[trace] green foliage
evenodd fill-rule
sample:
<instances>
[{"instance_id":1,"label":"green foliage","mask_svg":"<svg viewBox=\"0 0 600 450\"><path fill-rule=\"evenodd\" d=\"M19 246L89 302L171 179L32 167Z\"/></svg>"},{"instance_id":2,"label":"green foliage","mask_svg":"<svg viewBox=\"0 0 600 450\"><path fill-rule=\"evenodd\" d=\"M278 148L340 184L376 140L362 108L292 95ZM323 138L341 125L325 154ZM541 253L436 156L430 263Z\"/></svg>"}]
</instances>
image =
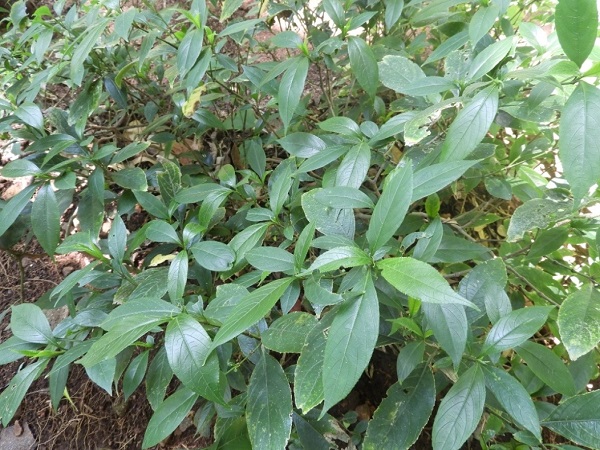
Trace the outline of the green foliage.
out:
<instances>
[{"instance_id":1,"label":"green foliage","mask_svg":"<svg viewBox=\"0 0 600 450\"><path fill-rule=\"evenodd\" d=\"M213 448L328 449L337 441L368 449L407 448L429 436L434 450L457 450L473 435L485 449L544 448L542 426L579 445L598 448L598 391L587 392L589 381L598 377L600 243L597 188L600 173L598 19L596 0L562 0L554 2L403 0L295 2L253 2L244 10L240 0L207 3L193 0L184 8L129 7L107 0L66 7L61 0L27 15L23 1L14 2L0 42L0 135L24 146L15 146L0 175L9 178L32 176L32 184L0 204L0 248L11 250L29 230L49 255L82 252L93 262L68 276L35 304L14 305L11 310L12 337L0 345L0 364L24 359L23 366L0 396L0 419L7 426L32 383L48 371L53 408L61 403L72 364L83 364L90 379L107 391L130 396L143 384L154 414L144 435L144 449L165 440L193 409L199 432L214 436ZM382 351L396 356L396 377L370 417L355 421L341 403L372 371L373 354ZM52 329L42 310L68 305L69 317ZM175 378L176 390L167 397L167 389ZM143 226L132 220L142 213Z\"/></svg>"}]
</instances>

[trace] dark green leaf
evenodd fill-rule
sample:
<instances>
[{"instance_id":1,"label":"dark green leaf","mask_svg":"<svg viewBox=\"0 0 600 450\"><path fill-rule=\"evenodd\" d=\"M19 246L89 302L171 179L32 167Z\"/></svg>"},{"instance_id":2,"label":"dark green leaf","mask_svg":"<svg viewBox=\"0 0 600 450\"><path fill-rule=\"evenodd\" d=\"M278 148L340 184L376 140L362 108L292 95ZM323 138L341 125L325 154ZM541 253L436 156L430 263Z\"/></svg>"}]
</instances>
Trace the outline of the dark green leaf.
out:
<instances>
[{"instance_id":1,"label":"dark green leaf","mask_svg":"<svg viewBox=\"0 0 600 450\"><path fill-rule=\"evenodd\" d=\"M348 38L348 52L352 71L358 82L368 95L373 98L379 85L379 81L377 61L371 48L362 38L352 36Z\"/></svg>"},{"instance_id":2,"label":"dark green leaf","mask_svg":"<svg viewBox=\"0 0 600 450\"><path fill-rule=\"evenodd\" d=\"M173 226L166 222L162 220L152 220L148 225L146 229L146 238L154 242L172 243L180 245L180 240L178 235Z\"/></svg>"},{"instance_id":3,"label":"dark green leaf","mask_svg":"<svg viewBox=\"0 0 600 450\"><path fill-rule=\"evenodd\" d=\"M39 174L41 171L39 167L35 164L29 160L25 159L17 159L6 164L1 170L1 175L6 178L15 178Z\"/></svg>"},{"instance_id":4,"label":"dark green leaf","mask_svg":"<svg viewBox=\"0 0 600 450\"><path fill-rule=\"evenodd\" d=\"M22 211L26 208L38 185L30 185L14 196L5 204L0 212L0 237L15 223Z\"/></svg>"},{"instance_id":5,"label":"dark green leaf","mask_svg":"<svg viewBox=\"0 0 600 450\"><path fill-rule=\"evenodd\" d=\"M432 435L433 447L438 450L458 450L475 430L482 415L485 401L485 382L483 372L479 365L475 364L462 374L448 392L441 402L434 421Z\"/></svg>"},{"instance_id":6,"label":"dark green leaf","mask_svg":"<svg viewBox=\"0 0 600 450\"><path fill-rule=\"evenodd\" d=\"M325 336L326 328L330 325L323 320L317 324L307 336L295 369L294 384L294 396L296 407L306 413L322 402L324 398L323 378L322 378L325 349L327 341Z\"/></svg>"},{"instance_id":7,"label":"dark green leaf","mask_svg":"<svg viewBox=\"0 0 600 450\"><path fill-rule=\"evenodd\" d=\"M25 342L46 344L55 341L48 320L41 309L37 305L26 303L21 305L12 306L11 319L10 323L12 334Z\"/></svg>"},{"instance_id":8,"label":"dark green leaf","mask_svg":"<svg viewBox=\"0 0 600 450\"><path fill-rule=\"evenodd\" d=\"M303 132L296 132L290 134L283 138L278 140L280 144L290 155L302 158L308 158L319 153L327 147L325 142L317 136Z\"/></svg>"},{"instance_id":9,"label":"dark green leaf","mask_svg":"<svg viewBox=\"0 0 600 450\"><path fill-rule=\"evenodd\" d=\"M121 217L117 214L114 219L108 236L108 244L109 252L113 258L115 258L118 262L122 262L124 257L127 241L127 229Z\"/></svg>"},{"instance_id":10,"label":"dark green leaf","mask_svg":"<svg viewBox=\"0 0 600 450\"><path fill-rule=\"evenodd\" d=\"M327 119L319 123L318 126L323 130L329 132L343 135L349 137L354 137L352 138L360 137L362 134L358 125L355 121L347 117L335 116Z\"/></svg>"},{"instance_id":11,"label":"dark green leaf","mask_svg":"<svg viewBox=\"0 0 600 450\"><path fill-rule=\"evenodd\" d=\"M148 186L147 184L146 175L142 168L137 167L135 168L129 168L118 170L120 171L111 173L113 181L123 188L130 189L136 191L147 191Z\"/></svg>"},{"instance_id":12,"label":"dark green leaf","mask_svg":"<svg viewBox=\"0 0 600 450\"><path fill-rule=\"evenodd\" d=\"M428 196L439 191L462 176L467 170L479 161L473 160L468 160L466 161L450 161L431 165L419 170L414 173L413 181L412 202Z\"/></svg>"},{"instance_id":13,"label":"dark green leaf","mask_svg":"<svg viewBox=\"0 0 600 450\"><path fill-rule=\"evenodd\" d=\"M185 250L178 253L169 266L168 285L168 289L169 297L173 303L180 301L185 292L188 274L188 254Z\"/></svg>"},{"instance_id":14,"label":"dark green leaf","mask_svg":"<svg viewBox=\"0 0 600 450\"><path fill-rule=\"evenodd\" d=\"M195 259L200 265L209 270L220 272L231 269L236 258L235 253L231 248L222 242L214 241L202 241L193 245L191 249Z\"/></svg>"},{"instance_id":15,"label":"dark green leaf","mask_svg":"<svg viewBox=\"0 0 600 450\"><path fill-rule=\"evenodd\" d=\"M200 55L202 48L202 43L204 34L202 30L195 28L193 30L189 30L184 37L179 45L177 53L177 67L181 78L184 78L190 69L194 66Z\"/></svg>"},{"instance_id":16,"label":"dark green leaf","mask_svg":"<svg viewBox=\"0 0 600 450\"><path fill-rule=\"evenodd\" d=\"M105 359L91 366L85 367L86 374L93 382L103 389L110 395L112 395L113 382L116 377L116 373L117 361L115 357L110 357L112 358Z\"/></svg>"},{"instance_id":17,"label":"dark green leaf","mask_svg":"<svg viewBox=\"0 0 600 450\"><path fill-rule=\"evenodd\" d=\"M274 272L288 272L294 270L294 258L292 254L285 250L277 247L258 247L249 251L246 255L246 260L252 265L258 269L263 271Z\"/></svg>"},{"instance_id":18,"label":"dark green leaf","mask_svg":"<svg viewBox=\"0 0 600 450\"><path fill-rule=\"evenodd\" d=\"M579 66L583 64L593 49L596 40L598 29L598 13L596 0L560 0L556 7L555 16L556 32L561 46L568 57Z\"/></svg>"},{"instance_id":19,"label":"dark green leaf","mask_svg":"<svg viewBox=\"0 0 600 450\"><path fill-rule=\"evenodd\" d=\"M404 219L412 200L413 184L412 164L407 163L403 166L399 166L392 171L388 176L383 191L373 211L366 236L371 253L381 248L392 238Z\"/></svg>"},{"instance_id":20,"label":"dark green leaf","mask_svg":"<svg viewBox=\"0 0 600 450\"><path fill-rule=\"evenodd\" d=\"M38 361L29 365L18 372L12 379L0 395L0 416L4 427L8 427L18 408L32 383L42 374L50 359L41 359Z\"/></svg>"},{"instance_id":21,"label":"dark green leaf","mask_svg":"<svg viewBox=\"0 0 600 450\"><path fill-rule=\"evenodd\" d=\"M363 446L364 450L389 449L408 449L417 439L429 419L434 406L436 393L433 374L427 365L423 365L401 385L396 383L388 390L387 395L375 412L373 419L369 423Z\"/></svg>"},{"instance_id":22,"label":"dark green leaf","mask_svg":"<svg viewBox=\"0 0 600 450\"><path fill-rule=\"evenodd\" d=\"M397 22L401 17L404 6L404 0L385 0L385 21L386 29L391 29Z\"/></svg>"},{"instance_id":23,"label":"dark green leaf","mask_svg":"<svg viewBox=\"0 0 600 450\"><path fill-rule=\"evenodd\" d=\"M371 151L368 145L364 143L362 143L352 147L344 157L339 166L336 173L336 186L345 186L352 187L359 189L362 184L370 166Z\"/></svg>"},{"instance_id":24,"label":"dark green leaf","mask_svg":"<svg viewBox=\"0 0 600 450\"><path fill-rule=\"evenodd\" d=\"M319 256L311 265L307 271L311 272L318 269L322 273L338 269L341 267L353 267L367 265L371 264L372 260L367 253L357 247L351 247L338 247L327 251Z\"/></svg>"},{"instance_id":25,"label":"dark green leaf","mask_svg":"<svg viewBox=\"0 0 600 450\"><path fill-rule=\"evenodd\" d=\"M14 114L24 123L40 131L44 129L43 117L41 109L35 104L30 102L26 102L21 104Z\"/></svg>"},{"instance_id":26,"label":"dark green leaf","mask_svg":"<svg viewBox=\"0 0 600 450\"><path fill-rule=\"evenodd\" d=\"M262 333L261 338L263 345L269 349L281 353L301 353L306 337L310 332L318 323L318 321L315 316L304 312L292 312L281 317L274 321L270 327Z\"/></svg>"},{"instance_id":27,"label":"dark green leaf","mask_svg":"<svg viewBox=\"0 0 600 450\"><path fill-rule=\"evenodd\" d=\"M287 131L296 110L300 102L309 66L309 60L305 57L298 57L297 59L289 61L289 66L281 80L278 95L279 111L281 119L284 125L284 129Z\"/></svg>"},{"instance_id":28,"label":"dark green leaf","mask_svg":"<svg viewBox=\"0 0 600 450\"><path fill-rule=\"evenodd\" d=\"M600 293L592 284L588 284L567 297L563 302L560 308L558 316L558 323L561 339L567 349L571 360L575 360L591 351L597 346L600 341Z\"/></svg>"},{"instance_id":29,"label":"dark green leaf","mask_svg":"<svg viewBox=\"0 0 600 450\"><path fill-rule=\"evenodd\" d=\"M268 450L276 450L285 448L289 439L292 425L292 398L289 384L283 369L276 359L263 352L251 375L248 387L248 397L246 409L248 427L248 431L253 447Z\"/></svg>"},{"instance_id":30,"label":"dark green leaf","mask_svg":"<svg viewBox=\"0 0 600 450\"><path fill-rule=\"evenodd\" d=\"M422 309L427 319L428 326L433 332L438 342L442 348L451 358L455 367L458 367L463 355L466 345L469 328L464 306L456 304L434 304L422 303Z\"/></svg>"},{"instance_id":31,"label":"dark green leaf","mask_svg":"<svg viewBox=\"0 0 600 450\"><path fill-rule=\"evenodd\" d=\"M173 372L169 364L165 348L163 345L159 350L154 357L148 370L145 382L146 386L146 396L154 412L162 402L169 384L173 376Z\"/></svg>"},{"instance_id":32,"label":"dark green leaf","mask_svg":"<svg viewBox=\"0 0 600 450\"><path fill-rule=\"evenodd\" d=\"M415 259L407 257L397 257L383 260L377 263L378 268L382 270L382 276L397 289L405 294L418 299L425 303L450 304L460 304L472 307L476 306L456 293L449 285L447 281L431 266Z\"/></svg>"},{"instance_id":33,"label":"dark green leaf","mask_svg":"<svg viewBox=\"0 0 600 450\"><path fill-rule=\"evenodd\" d=\"M148 363L149 351L145 351L137 356L132 360L124 374L123 381L123 393L126 401L142 382L146 372Z\"/></svg>"},{"instance_id":34,"label":"dark green leaf","mask_svg":"<svg viewBox=\"0 0 600 450\"><path fill-rule=\"evenodd\" d=\"M368 196L359 190L353 187L336 186L328 188L318 189L315 198L318 202L332 208L373 208L374 204Z\"/></svg>"},{"instance_id":35,"label":"dark green leaf","mask_svg":"<svg viewBox=\"0 0 600 450\"><path fill-rule=\"evenodd\" d=\"M424 341L419 341L415 342L411 342L405 345L401 350L398 356L396 365L398 381L402 385L404 382L414 370L423 360L425 345Z\"/></svg>"},{"instance_id":36,"label":"dark green leaf","mask_svg":"<svg viewBox=\"0 0 600 450\"><path fill-rule=\"evenodd\" d=\"M60 218L61 214L56 196L51 185L48 183L42 186L38 192L32 206L31 216L32 228L42 248L50 255L54 254L60 238Z\"/></svg>"},{"instance_id":37,"label":"dark green leaf","mask_svg":"<svg viewBox=\"0 0 600 450\"><path fill-rule=\"evenodd\" d=\"M476 80L487 74L508 55L513 46L513 37L507 37L507 38L490 45L480 52L474 59L471 64L467 78L470 80Z\"/></svg>"}]
</instances>

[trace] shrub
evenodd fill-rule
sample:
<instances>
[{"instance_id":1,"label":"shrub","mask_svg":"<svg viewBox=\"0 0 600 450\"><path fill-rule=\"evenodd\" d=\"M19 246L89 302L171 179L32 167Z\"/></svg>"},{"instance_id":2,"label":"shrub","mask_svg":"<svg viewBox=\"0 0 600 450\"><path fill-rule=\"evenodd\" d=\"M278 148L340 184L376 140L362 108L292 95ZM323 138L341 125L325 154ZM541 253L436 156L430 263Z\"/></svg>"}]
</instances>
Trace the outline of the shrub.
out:
<instances>
[{"instance_id":1,"label":"shrub","mask_svg":"<svg viewBox=\"0 0 600 450\"><path fill-rule=\"evenodd\" d=\"M599 448L600 392L587 387L596 376L600 335L599 251L596 184L600 173L600 144L596 2L592 0L561 0L555 11L553 2L382 1L254 2L227 0L216 5L194 0L184 8L122 7L114 0L96 1L66 8L64 0L28 13L22 0L13 4L2 41L1 62L0 134L27 147L12 147L18 158L1 169L4 177L33 176L33 183L0 207L0 231L5 247L12 246L28 226L48 255L81 252L90 260L35 303L12 306L10 339L0 345L1 362L27 360L0 397L1 420L7 426L33 380L47 375L53 408L62 400L72 364L81 364L96 384L127 399L142 383L154 414L145 433L144 449L164 440L192 410L200 433L214 433L214 448L332 448L336 439L367 449L409 448L428 425L434 449L458 449L473 433L483 448L569 448L542 443L542 426L580 445ZM342 423L328 412L351 392L379 347L397 352L397 379L368 422ZM70 315L52 330L42 310L67 305ZM146 221L136 230L131 217L141 213ZM175 376L177 389L164 398Z\"/></svg>"}]
</instances>

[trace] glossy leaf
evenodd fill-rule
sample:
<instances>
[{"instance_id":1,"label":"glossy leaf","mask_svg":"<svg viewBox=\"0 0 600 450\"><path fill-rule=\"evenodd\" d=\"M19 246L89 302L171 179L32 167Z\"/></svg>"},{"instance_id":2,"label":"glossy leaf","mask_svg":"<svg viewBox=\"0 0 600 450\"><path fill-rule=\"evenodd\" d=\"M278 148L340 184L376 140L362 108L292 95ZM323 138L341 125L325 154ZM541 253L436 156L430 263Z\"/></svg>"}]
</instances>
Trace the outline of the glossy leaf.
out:
<instances>
[{"instance_id":1,"label":"glossy leaf","mask_svg":"<svg viewBox=\"0 0 600 450\"><path fill-rule=\"evenodd\" d=\"M359 289L365 293L355 298L350 299L341 305L335 316L328 335L324 358L323 371L324 403L324 412L348 395L369 363L379 332L379 305L377 295L369 273Z\"/></svg>"},{"instance_id":2,"label":"glossy leaf","mask_svg":"<svg viewBox=\"0 0 600 450\"><path fill-rule=\"evenodd\" d=\"M500 318L494 325L486 337L482 350L482 354L489 354L493 352L500 352L519 345L527 340L545 324L548 316L553 307L547 306L533 306L515 310Z\"/></svg>"},{"instance_id":3,"label":"glossy leaf","mask_svg":"<svg viewBox=\"0 0 600 450\"><path fill-rule=\"evenodd\" d=\"M175 303L181 299L184 294L188 276L188 254L185 250L178 253L172 261L169 267L168 282L168 291L170 300Z\"/></svg>"},{"instance_id":4,"label":"glossy leaf","mask_svg":"<svg viewBox=\"0 0 600 450\"><path fill-rule=\"evenodd\" d=\"M434 406L436 393L433 374L427 365L421 365L402 385L395 383L388 391L385 399L381 402L368 426L363 446L365 450L390 449L408 449L416 440L429 419Z\"/></svg>"},{"instance_id":5,"label":"glossy leaf","mask_svg":"<svg viewBox=\"0 0 600 450\"><path fill-rule=\"evenodd\" d=\"M556 32L561 46L567 56L580 67L583 64L593 49L596 39L598 31L598 12L596 0L559 0L555 13Z\"/></svg>"},{"instance_id":6,"label":"glossy leaf","mask_svg":"<svg viewBox=\"0 0 600 450\"><path fill-rule=\"evenodd\" d=\"M398 166L389 174L381 196L378 200L372 214L366 236L371 253L381 248L392 238L404 219L412 200L413 184L412 165L407 163L403 166Z\"/></svg>"},{"instance_id":7,"label":"glossy leaf","mask_svg":"<svg viewBox=\"0 0 600 450\"><path fill-rule=\"evenodd\" d=\"M304 132L296 132L287 135L283 138L278 140L280 144L290 155L302 158L308 158L317 154L324 150L327 146L323 140L317 136Z\"/></svg>"},{"instance_id":8,"label":"glossy leaf","mask_svg":"<svg viewBox=\"0 0 600 450\"><path fill-rule=\"evenodd\" d=\"M283 294L289 285L293 282L294 278L283 278L269 283L257 289L246 296L242 300L238 306L231 314L217 333L215 337L211 348L213 349L235 337L253 325L269 313L269 312Z\"/></svg>"},{"instance_id":9,"label":"glossy leaf","mask_svg":"<svg viewBox=\"0 0 600 450\"><path fill-rule=\"evenodd\" d=\"M146 395L149 403L154 411L156 411L158 407L163 401L169 384L173 376L173 372L169 364L166 352L164 345L155 355L148 369L145 381Z\"/></svg>"},{"instance_id":10,"label":"glossy leaf","mask_svg":"<svg viewBox=\"0 0 600 450\"><path fill-rule=\"evenodd\" d=\"M285 448L290 437L292 422L292 398L289 384L283 369L277 361L267 353L263 352L251 375L248 387L248 397L246 409L248 427L248 431L253 447L267 450L271 449L275 450Z\"/></svg>"},{"instance_id":11,"label":"glossy leaf","mask_svg":"<svg viewBox=\"0 0 600 450\"><path fill-rule=\"evenodd\" d=\"M439 191L462 176L468 169L478 162L475 160L468 160L466 161L450 161L431 165L419 170L414 173L413 182L412 203Z\"/></svg>"},{"instance_id":12,"label":"glossy leaf","mask_svg":"<svg viewBox=\"0 0 600 450\"><path fill-rule=\"evenodd\" d=\"M418 299L425 303L450 304L460 304L468 306L475 307L475 305L456 293L450 286L446 280L430 265L409 257L398 257L383 260L377 263L378 268L382 270L382 276L393 286L401 292L407 295Z\"/></svg>"},{"instance_id":13,"label":"glossy leaf","mask_svg":"<svg viewBox=\"0 0 600 450\"><path fill-rule=\"evenodd\" d=\"M191 249L193 255L198 264L209 270L219 272L231 269L236 257L235 252L227 245L221 242L215 241L202 241L193 245Z\"/></svg>"},{"instance_id":14,"label":"glossy leaf","mask_svg":"<svg viewBox=\"0 0 600 450\"><path fill-rule=\"evenodd\" d=\"M12 306L11 311L11 322L10 322L12 334L25 342L46 344L55 341L48 320L41 309L37 305L26 303Z\"/></svg>"},{"instance_id":15,"label":"glossy leaf","mask_svg":"<svg viewBox=\"0 0 600 450\"><path fill-rule=\"evenodd\" d=\"M199 57L202 49L203 31L195 28L186 33L179 46L177 52L177 67L182 79L195 64Z\"/></svg>"},{"instance_id":16,"label":"glossy leaf","mask_svg":"<svg viewBox=\"0 0 600 450\"><path fill-rule=\"evenodd\" d=\"M289 62L289 66L281 80L278 92L279 114L284 125L284 129L287 130L290 124L296 110L300 102L309 68L309 62L308 58L303 57L299 57Z\"/></svg>"},{"instance_id":17,"label":"glossy leaf","mask_svg":"<svg viewBox=\"0 0 600 450\"><path fill-rule=\"evenodd\" d=\"M56 196L51 185L47 183L40 188L32 205L31 216L32 228L41 246L49 255L53 255L60 239L60 218L61 214Z\"/></svg>"},{"instance_id":18,"label":"glossy leaf","mask_svg":"<svg viewBox=\"0 0 600 450\"><path fill-rule=\"evenodd\" d=\"M571 360L575 360L591 351L597 346L600 341L600 292L593 285L589 284L567 297L563 302L560 308L558 316L558 324L561 338L569 354Z\"/></svg>"},{"instance_id":19,"label":"glossy leaf","mask_svg":"<svg viewBox=\"0 0 600 450\"><path fill-rule=\"evenodd\" d=\"M379 85L379 81L377 61L371 48L362 38L351 36L348 40L348 52L352 71L358 82L365 91L370 97L374 97Z\"/></svg>"},{"instance_id":20,"label":"glossy leaf","mask_svg":"<svg viewBox=\"0 0 600 450\"><path fill-rule=\"evenodd\" d=\"M485 382L483 372L479 365L475 364L459 376L458 380L449 390L441 402L434 421L432 435L433 449L438 450L458 450L475 430L481 418L485 401Z\"/></svg>"},{"instance_id":21,"label":"glossy leaf","mask_svg":"<svg viewBox=\"0 0 600 450\"><path fill-rule=\"evenodd\" d=\"M471 154L486 135L495 117L498 110L498 90L494 87L490 87L479 92L458 114L450 126L441 149L440 161L445 162L463 160Z\"/></svg>"},{"instance_id":22,"label":"glossy leaf","mask_svg":"<svg viewBox=\"0 0 600 450\"><path fill-rule=\"evenodd\" d=\"M600 89L584 82L580 82L567 101L562 111L559 132L559 156L564 169L564 177L568 182L576 199L581 199L586 195L591 186L599 181L600 167L600 132L596 121L600 113ZM585 0L584 4L590 1Z\"/></svg>"},{"instance_id":23,"label":"glossy leaf","mask_svg":"<svg viewBox=\"0 0 600 450\"><path fill-rule=\"evenodd\" d=\"M592 448L600 448L600 415L598 411L598 405L600 401L600 389L595 391L582 394L569 398L560 404L543 420L542 424L552 430L577 444Z\"/></svg>"}]
</instances>

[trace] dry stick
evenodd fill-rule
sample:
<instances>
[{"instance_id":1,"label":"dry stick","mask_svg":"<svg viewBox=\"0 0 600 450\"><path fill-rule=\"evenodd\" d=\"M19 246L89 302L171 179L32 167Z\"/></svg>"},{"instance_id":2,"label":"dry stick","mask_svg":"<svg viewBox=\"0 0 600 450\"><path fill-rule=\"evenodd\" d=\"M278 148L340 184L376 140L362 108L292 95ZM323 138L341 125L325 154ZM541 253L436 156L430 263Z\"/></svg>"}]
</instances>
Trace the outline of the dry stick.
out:
<instances>
[{"instance_id":1,"label":"dry stick","mask_svg":"<svg viewBox=\"0 0 600 450\"><path fill-rule=\"evenodd\" d=\"M558 307L561 305L550 298L530 282L523 276L521 275L508 264L505 268L521 281L527 285L536 293L542 298L553 305Z\"/></svg>"}]
</instances>

